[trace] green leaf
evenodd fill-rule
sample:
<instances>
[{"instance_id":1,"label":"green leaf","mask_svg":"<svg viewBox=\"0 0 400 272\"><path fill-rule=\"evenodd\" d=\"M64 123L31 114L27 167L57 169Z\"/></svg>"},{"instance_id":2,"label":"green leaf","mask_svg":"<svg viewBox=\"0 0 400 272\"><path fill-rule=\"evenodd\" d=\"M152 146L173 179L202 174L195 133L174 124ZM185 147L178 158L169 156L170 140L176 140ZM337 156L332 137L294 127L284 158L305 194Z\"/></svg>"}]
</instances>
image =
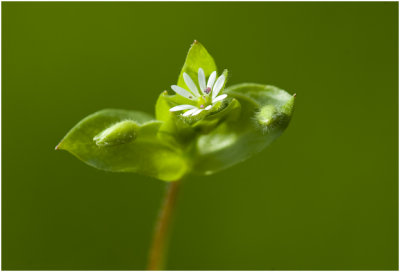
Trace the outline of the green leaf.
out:
<instances>
[{"instance_id":1,"label":"green leaf","mask_svg":"<svg viewBox=\"0 0 400 272\"><path fill-rule=\"evenodd\" d=\"M183 73L186 72L190 76L199 89L198 82L198 68L202 68L207 79L213 71L217 71L217 68L213 58L208 52L202 44L197 41L194 41L187 55L186 59L179 76L177 85L188 90L189 89L184 81L183 77Z\"/></svg>"},{"instance_id":2,"label":"green leaf","mask_svg":"<svg viewBox=\"0 0 400 272\"><path fill-rule=\"evenodd\" d=\"M173 181L179 179L186 174L188 168L180 150L161 140L158 134L162 122L154 120L150 115L140 112L110 109L106 109L95 113L87 117L78 123L64 138L56 148L68 151L86 163L96 168L103 170L117 172L134 172L157 178L166 181Z\"/></svg>"},{"instance_id":3,"label":"green leaf","mask_svg":"<svg viewBox=\"0 0 400 272\"><path fill-rule=\"evenodd\" d=\"M272 86L248 83L230 86L224 91L230 96L238 100L241 106L240 116L234 120L228 120L222 123L208 134L199 136L191 151L191 156L193 159L193 171L198 174L211 174L227 168L247 159L267 146L283 132L289 123L293 111L294 97L285 91Z\"/></svg>"}]
</instances>

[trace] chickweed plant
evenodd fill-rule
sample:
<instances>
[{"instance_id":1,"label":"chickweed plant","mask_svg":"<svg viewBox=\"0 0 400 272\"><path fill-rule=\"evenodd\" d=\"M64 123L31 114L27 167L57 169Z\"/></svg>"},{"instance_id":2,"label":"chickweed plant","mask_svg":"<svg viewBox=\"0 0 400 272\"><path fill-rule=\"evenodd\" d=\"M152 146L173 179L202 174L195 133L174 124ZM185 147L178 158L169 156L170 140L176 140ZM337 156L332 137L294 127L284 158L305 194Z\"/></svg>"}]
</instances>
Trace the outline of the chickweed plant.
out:
<instances>
[{"instance_id":1,"label":"chickweed plant","mask_svg":"<svg viewBox=\"0 0 400 272\"><path fill-rule=\"evenodd\" d=\"M163 270L170 225L180 182L191 175L210 175L230 167L249 158L266 147L283 132L288 125L293 111L295 96L273 86L254 83L243 83L226 87L229 72L225 69L219 74L213 58L199 42L195 41L190 48L176 84L160 94L155 104L155 117L144 112L116 109L105 109L89 115L72 128L57 146L56 150L66 150L87 164L102 170L116 172L131 172L149 176L166 182L167 186L166 194L156 226L149 256L148 270Z\"/></svg>"}]
</instances>

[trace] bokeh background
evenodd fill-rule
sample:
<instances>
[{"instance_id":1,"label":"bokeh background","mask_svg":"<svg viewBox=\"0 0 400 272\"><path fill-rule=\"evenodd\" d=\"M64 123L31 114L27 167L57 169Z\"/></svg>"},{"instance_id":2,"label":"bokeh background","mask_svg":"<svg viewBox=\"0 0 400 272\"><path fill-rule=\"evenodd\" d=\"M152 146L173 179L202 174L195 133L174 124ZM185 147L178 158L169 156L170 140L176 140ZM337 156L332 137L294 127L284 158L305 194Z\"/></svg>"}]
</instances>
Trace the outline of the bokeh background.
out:
<instances>
[{"instance_id":1,"label":"bokeh background","mask_svg":"<svg viewBox=\"0 0 400 272\"><path fill-rule=\"evenodd\" d=\"M88 3L2 2L2 269L49 269L144 269L154 222L165 186L163 182L139 175L107 173L91 168L64 151L54 151L54 147L70 128L87 115L104 108L134 109L152 113L158 93L175 83L189 46L196 39L203 43L216 60L220 69L228 68L231 74L229 83L254 82L276 85L297 95L296 108L291 124L279 139L257 156L233 168L209 177L191 177L183 186L171 241L167 269L203 270L236 269L249 270L398 269L398 259L398 3L278 3L134 3Z\"/></svg>"}]
</instances>

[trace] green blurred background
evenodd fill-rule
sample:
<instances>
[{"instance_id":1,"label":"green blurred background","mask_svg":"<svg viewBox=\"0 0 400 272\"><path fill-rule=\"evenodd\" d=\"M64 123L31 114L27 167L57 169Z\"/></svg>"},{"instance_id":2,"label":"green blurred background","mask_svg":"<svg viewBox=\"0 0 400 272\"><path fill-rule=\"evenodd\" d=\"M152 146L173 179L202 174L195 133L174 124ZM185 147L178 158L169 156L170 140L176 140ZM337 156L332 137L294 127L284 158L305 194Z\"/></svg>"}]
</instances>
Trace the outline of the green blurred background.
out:
<instances>
[{"instance_id":1,"label":"green blurred background","mask_svg":"<svg viewBox=\"0 0 400 272\"><path fill-rule=\"evenodd\" d=\"M216 60L220 69L229 68L231 75L228 85L246 82L272 84L297 94L296 109L290 126L276 142L257 156L233 168L210 177L192 177L183 186L170 247L167 269L229 270L397 269L398 265L398 16L398 3L275 3L128 3L52 3L2 2L2 269L56 269L144 269L152 231L165 184L157 180L133 174L116 174L99 171L84 164L66 152L55 152L54 148L67 131L85 116L103 108L134 109L152 113L158 94L175 82L190 45L195 38L203 43Z\"/></svg>"}]
</instances>

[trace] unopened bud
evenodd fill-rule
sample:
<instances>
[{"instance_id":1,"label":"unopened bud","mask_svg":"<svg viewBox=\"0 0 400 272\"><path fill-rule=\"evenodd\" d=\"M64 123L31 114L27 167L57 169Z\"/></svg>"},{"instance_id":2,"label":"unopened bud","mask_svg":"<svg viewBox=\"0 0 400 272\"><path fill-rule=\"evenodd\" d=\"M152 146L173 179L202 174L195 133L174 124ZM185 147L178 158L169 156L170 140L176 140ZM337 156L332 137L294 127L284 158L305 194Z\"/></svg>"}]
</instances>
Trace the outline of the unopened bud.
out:
<instances>
[{"instance_id":1,"label":"unopened bud","mask_svg":"<svg viewBox=\"0 0 400 272\"><path fill-rule=\"evenodd\" d=\"M130 120L126 120L117 123L104 130L94 137L93 139L96 143L96 145L101 146L110 146L128 143L132 141L136 138L138 129L139 131L139 125L135 122Z\"/></svg>"},{"instance_id":2,"label":"unopened bud","mask_svg":"<svg viewBox=\"0 0 400 272\"><path fill-rule=\"evenodd\" d=\"M275 117L276 109L275 107L271 105L267 105L267 106L262 107L258 113L256 115L257 120L259 124L263 126L267 126L270 125L274 118Z\"/></svg>"}]
</instances>

